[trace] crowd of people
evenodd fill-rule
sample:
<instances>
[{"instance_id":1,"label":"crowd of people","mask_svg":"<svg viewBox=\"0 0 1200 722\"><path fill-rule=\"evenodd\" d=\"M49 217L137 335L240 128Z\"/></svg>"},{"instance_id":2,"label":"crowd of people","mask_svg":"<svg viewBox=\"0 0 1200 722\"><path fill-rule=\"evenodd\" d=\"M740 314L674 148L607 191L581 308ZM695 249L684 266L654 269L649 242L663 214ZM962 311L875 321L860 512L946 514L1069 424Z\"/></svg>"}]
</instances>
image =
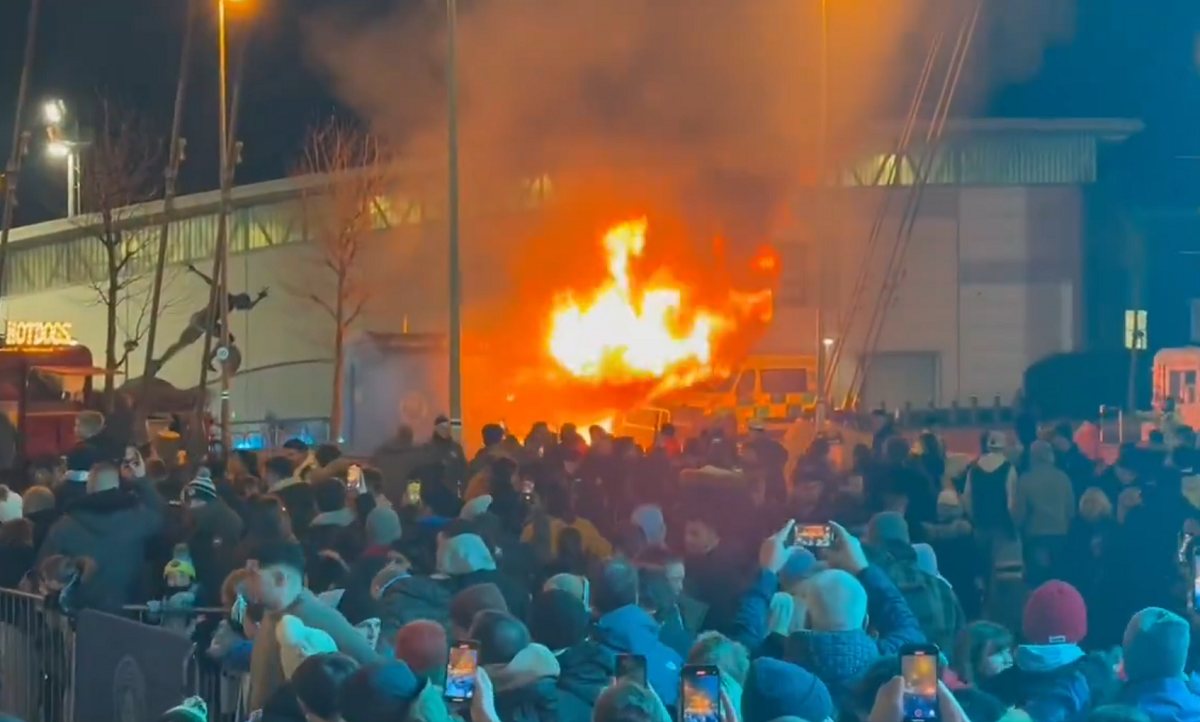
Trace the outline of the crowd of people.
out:
<instances>
[{"instance_id":1,"label":"crowd of people","mask_svg":"<svg viewBox=\"0 0 1200 722\"><path fill-rule=\"evenodd\" d=\"M937 717L950 722L1200 721L1200 681L1190 631L1196 620L1192 534L1200 534L1200 485L1194 436L1177 429L1178 445L1126 445L1109 465L1076 446L1070 424L1044 427L1023 416L1013 432L985 432L977 458L957 473L933 430L905 439L880 416L873 445L852 448L846 469L833 462L832 441L819 435L797 460L758 427L736 440L714 430L684 441L667 425L649 450L607 432L537 424L521 441L497 424L483 427L481 451L469 458L442 417L427 441L404 428L368 460L345 458L336 446L290 441L271 455L241 451L195 463L122 444L108 435L100 415L87 414L63 469L37 474L24 492L0 486L0 587L38 592L67 616L85 608L114 613L149 600L157 621L195 639L207 661L242 680L243 711L263 721L667 722L687 706L682 680L697 664L720 675L719 713L697 718L740 722L898 722L912 717L900 654L916 645L937 645ZM450 649L468 641L479 663L472 682L446 691ZM192 698L164 715L163 720L232 719ZM829 533L812 547L795 531L816 524ZM640 676L620 667L630 657L645 662ZM0 650L1 682L10 650Z\"/></svg>"}]
</instances>

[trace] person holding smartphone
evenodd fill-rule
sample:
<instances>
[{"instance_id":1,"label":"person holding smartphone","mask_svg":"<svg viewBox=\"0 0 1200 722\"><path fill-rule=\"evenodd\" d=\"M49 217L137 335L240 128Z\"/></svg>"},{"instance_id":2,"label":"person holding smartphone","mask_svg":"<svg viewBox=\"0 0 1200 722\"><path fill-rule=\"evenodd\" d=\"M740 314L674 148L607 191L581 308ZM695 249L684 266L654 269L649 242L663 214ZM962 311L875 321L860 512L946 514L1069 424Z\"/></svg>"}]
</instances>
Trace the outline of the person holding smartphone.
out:
<instances>
[{"instance_id":1,"label":"person holding smartphone","mask_svg":"<svg viewBox=\"0 0 1200 722\"><path fill-rule=\"evenodd\" d=\"M39 551L40 560L59 554L71 558L89 557L95 562L95 572L88 584L87 606L104 610L117 610L124 604L139 603L145 600L131 598L130 591L138 588L147 542L159 534L167 505L147 476L145 462L135 447L128 447L122 460L95 463L89 471L86 496L75 503L51 527ZM129 473L132 492L121 489L122 467Z\"/></svg>"},{"instance_id":2,"label":"person holding smartphone","mask_svg":"<svg viewBox=\"0 0 1200 722\"><path fill-rule=\"evenodd\" d=\"M868 563L860 541L835 522L829 522L832 533L831 546L821 552L830 568L817 573L807 581L809 630L790 635L787 646L795 652L792 661L807 669L826 670L821 676L835 698L852 693L852 682L882 656L897 654L904 645L926 643L918 621L899 590L883 570ZM769 548L772 558L786 539L778 538L772 546L764 545L764 558ZM872 611L870 624L877 637L873 637L866 631L868 602ZM837 658L829 656L832 649L841 650Z\"/></svg>"}]
</instances>

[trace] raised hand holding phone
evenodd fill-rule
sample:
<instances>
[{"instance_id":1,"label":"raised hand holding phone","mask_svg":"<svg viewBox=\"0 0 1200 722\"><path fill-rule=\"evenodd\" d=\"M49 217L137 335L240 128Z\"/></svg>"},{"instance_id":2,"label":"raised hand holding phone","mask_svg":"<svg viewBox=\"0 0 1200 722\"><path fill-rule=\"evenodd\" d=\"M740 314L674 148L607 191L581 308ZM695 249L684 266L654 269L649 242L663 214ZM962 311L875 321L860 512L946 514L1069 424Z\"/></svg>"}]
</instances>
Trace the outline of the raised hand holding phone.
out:
<instances>
[{"instance_id":1,"label":"raised hand holding phone","mask_svg":"<svg viewBox=\"0 0 1200 722\"><path fill-rule=\"evenodd\" d=\"M789 521L774 534L766 538L760 548L759 557L760 568L771 573L777 573L784 567L791 556L792 551L790 543L796 524L795 519Z\"/></svg>"}]
</instances>

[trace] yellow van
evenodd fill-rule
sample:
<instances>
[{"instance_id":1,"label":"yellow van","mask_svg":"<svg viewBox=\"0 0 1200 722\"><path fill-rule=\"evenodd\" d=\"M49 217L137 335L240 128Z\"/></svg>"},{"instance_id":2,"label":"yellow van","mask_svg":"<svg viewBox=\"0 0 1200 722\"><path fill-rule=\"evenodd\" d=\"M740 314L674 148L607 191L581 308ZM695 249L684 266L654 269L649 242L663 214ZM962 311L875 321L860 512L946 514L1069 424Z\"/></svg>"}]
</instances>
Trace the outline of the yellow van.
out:
<instances>
[{"instance_id":1,"label":"yellow van","mask_svg":"<svg viewBox=\"0 0 1200 722\"><path fill-rule=\"evenodd\" d=\"M751 421L756 420L767 426L785 426L813 409L816 397L816 357L794 355L784 356L757 355L749 357L727 378L701 383L686 390L671 394L662 405L673 408L702 410L706 417L718 417L731 414L736 418L737 434L745 433Z\"/></svg>"}]
</instances>

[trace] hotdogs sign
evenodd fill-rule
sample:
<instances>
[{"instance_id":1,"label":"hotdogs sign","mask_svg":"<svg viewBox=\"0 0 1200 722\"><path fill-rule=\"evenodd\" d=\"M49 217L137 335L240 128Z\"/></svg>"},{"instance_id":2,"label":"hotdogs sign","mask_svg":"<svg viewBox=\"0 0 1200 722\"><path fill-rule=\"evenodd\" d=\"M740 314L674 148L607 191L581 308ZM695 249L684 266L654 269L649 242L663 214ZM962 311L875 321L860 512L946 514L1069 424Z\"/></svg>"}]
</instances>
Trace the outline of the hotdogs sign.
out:
<instances>
[{"instance_id":1,"label":"hotdogs sign","mask_svg":"<svg viewBox=\"0 0 1200 722\"><path fill-rule=\"evenodd\" d=\"M31 322L9 321L5 323L5 333L2 345L10 347L39 347L70 346L76 344L71 323L63 322Z\"/></svg>"}]
</instances>

